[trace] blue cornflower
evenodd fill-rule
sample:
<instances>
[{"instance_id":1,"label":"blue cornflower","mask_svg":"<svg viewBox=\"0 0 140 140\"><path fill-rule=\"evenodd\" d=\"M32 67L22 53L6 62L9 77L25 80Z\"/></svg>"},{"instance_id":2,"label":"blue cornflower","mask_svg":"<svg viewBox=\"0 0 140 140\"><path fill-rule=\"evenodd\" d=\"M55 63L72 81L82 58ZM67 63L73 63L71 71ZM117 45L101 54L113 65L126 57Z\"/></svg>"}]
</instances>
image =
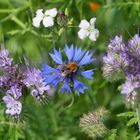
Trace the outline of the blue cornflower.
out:
<instances>
[{"instance_id":1,"label":"blue cornflower","mask_svg":"<svg viewBox=\"0 0 140 140\"><path fill-rule=\"evenodd\" d=\"M94 69L83 71L80 70L81 68L82 67L93 62L94 60L91 53L88 52L90 51L81 50L83 49L75 47L72 45L71 44L70 49L66 44L64 51L67 57L67 60L63 61L62 56L61 50L60 49L58 50L54 49L54 53L50 53L51 58L55 61L56 65L56 68L53 68L46 64L43 65L41 71L42 71L42 75L44 78L44 82L45 80L46 84L51 85L56 88L58 85L58 84L62 82L63 84L60 90L61 93L67 92L71 93L72 91L71 87L73 87L79 95L79 93L84 93L84 89L88 89L85 85L85 84L76 79L78 75L82 75L84 77L88 79L92 79L92 75L94 74Z\"/></svg>"}]
</instances>

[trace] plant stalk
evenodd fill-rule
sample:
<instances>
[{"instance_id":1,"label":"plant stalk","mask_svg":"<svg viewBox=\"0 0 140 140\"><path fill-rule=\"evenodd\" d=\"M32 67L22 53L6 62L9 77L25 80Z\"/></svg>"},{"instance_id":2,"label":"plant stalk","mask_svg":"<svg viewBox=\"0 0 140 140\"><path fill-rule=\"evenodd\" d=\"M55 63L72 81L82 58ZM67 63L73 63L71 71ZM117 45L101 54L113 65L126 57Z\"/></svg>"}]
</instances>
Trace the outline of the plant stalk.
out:
<instances>
[{"instance_id":1,"label":"plant stalk","mask_svg":"<svg viewBox=\"0 0 140 140\"><path fill-rule=\"evenodd\" d=\"M140 105L138 105L138 108L137 106L136 111L138 122L139 134L140 132Z\"/></svg>"}]
</instances>

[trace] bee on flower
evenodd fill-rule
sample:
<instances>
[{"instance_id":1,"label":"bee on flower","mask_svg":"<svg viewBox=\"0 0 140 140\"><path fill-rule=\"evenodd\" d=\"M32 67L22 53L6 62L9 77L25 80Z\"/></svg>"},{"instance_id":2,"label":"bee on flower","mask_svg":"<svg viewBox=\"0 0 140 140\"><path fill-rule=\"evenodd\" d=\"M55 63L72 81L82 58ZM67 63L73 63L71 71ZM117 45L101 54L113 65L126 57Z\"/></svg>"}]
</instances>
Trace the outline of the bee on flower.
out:
<instances>
[{"instance_id":1,"label":"bee on flower","mask_svg":"<svg viewBox=\"0 0 140 140\"><path fill-rule=\"evenodd\" d=\"M42 70L42 76L44 77L46 84L51 85L56 88L57 87L59 83L63 83L63 84L60 90L61 93L67 92L71 93L72 92L72 88L74 88L78 94L80 93L84 93L84 89L88 89L86 85L78 80L77 81L77 76L79 75L89 79L92 79L92 75L94 74L94 69L87 70L85 71L81 71L81 67L83 67L91 63L95 60L92 56L92 53L89 53L89 51L81 50L83 49L75 47L72 45L71 44L70 49L66 44L64 51L67 57L67 60L63 61L62 58L61 50L59 48L58 52L55 48L54 51L54 53L50 53L51 58L55 61L56 65L55 69L46 64L43 65Z\"/></svg>"}]
</instances>

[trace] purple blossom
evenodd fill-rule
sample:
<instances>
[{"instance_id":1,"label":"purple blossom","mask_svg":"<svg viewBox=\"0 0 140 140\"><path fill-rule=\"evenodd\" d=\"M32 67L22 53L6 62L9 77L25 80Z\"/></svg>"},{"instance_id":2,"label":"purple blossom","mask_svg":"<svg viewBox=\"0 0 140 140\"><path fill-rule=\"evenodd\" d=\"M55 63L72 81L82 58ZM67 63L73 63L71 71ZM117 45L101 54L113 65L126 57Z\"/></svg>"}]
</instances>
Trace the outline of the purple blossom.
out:
<instances>
[{"instance_id":1,"label":"purple blossom","mask_svg":"<svg viewBox=\"0 0 140 140\"><path fill-rule=\"evenodd\" d=\"M30 69L31 68L27 67L25 75L25 80L24 78L23 82L27 87L32 89L31 94L33 96L37 98L38 99L39 97L37 96L44 96L44 92L48 91L50 88L51 87L47 85L43 82L43 78L42 78L40 70L34 68Z\"/></svg>"},{"instance_id":2,"label":"purple blossom","mask_svg":"<svg viewBox=\"0 0 140 140\"><path fill-rule=\"evenodd\" d=\"M123 43L123 41L122 36L116 36L114 39L110 40L110 42L108 46L109 51L115 52L119 52L126 51L127 50L127 46L126 48L125 43Z\"/></svg>"},{"instance_id":3,"label":"purple blossom","mask_svg":"<svg viewBox=\"0 0 140 140\"><path fill-rule=\"evenodd\" d=\"M134 54L139 55L140 55L140 38L138 34L134 35L134 36L128 43L129 48L130 46L131 52L132 50Z\"/></svg>"},{"instance_id":4,"label":"purple blossom","mask_svg":"<svg viewBox=\"0 0 140 140\"><path fill-rule=\"evenodd\" d=\"M103 57L104 66L103 69L104 76L107 78L108 77L112 77L110 76L114 75L114 73L116 73L120 70L120 66L119 62L115 59L115 57L112 53L108 53L107 55Z\"/></svg>"},{"instance_id":5,"label":"purple blossom","mask_svg":"<svg viewBox=\"0 0 140 140\"><path fill-rule=\"evenodd\" d=\"M122 87L121 94L129 94L133 92L134 91L136 91L136 89L140 88L140 81L139 83L140 77L136 76L134 77L133 75L129 75L129 77L128 75L124 84L122 84Z\"/></svg>"},{"instance_id":6,"label":"purple blossom","mask_svg":"<svg viewBox=\"0 0 140 140\"><path fill-rule=\"evenodd\" d=\"M123 76L115 72L120 71L124 75L125 83L122 84L121 94L127 95L126 96L128 100L130 100L135 101L133 100L137 98L137 92L139 88L140 90L140 38L138 34L137 34L129 41L124 43L124 42L121 35L120 37L116 36L113 40L111 40L108 46L107 56L103 57L104 66L103 64L103 73L106 79L107 78L109 77L113 79L114 77L113 73L115 73L117 74L116 78L121 77Z\"/></svg>"},{"instance_id":7,"label":"purple blossom","mask_svg":"<svg viewBox=\"0 0 140 140\"><path fill-rule=\"evenodd\" d=\"M11 66L13 59L11 58L9 58L9 51L7 50L1 50L0 53L0 68L4 68L4 69L9 66Z\"/></svg>"},{"instance_id":8,"label":"purple blossom","mask_svg":"<svg viewBox=\"0 0 140 140\"><path fill-rule=\"evenodd\" d=\"M20 96L22 96L21 89L16 85L15 85L11 87L6 93L12 96L13 96L14 99L19 99Z\"/></svg>"},{"instance_id":9,"label":"purple blossom","mask_svg":"<svg viewBox=\"0 0 140 140\"><path fill-rule=\"evenodd\" d=\"M3 97L3 101L5 102L6 106L6 114L8 114L12 116L16 116L20 115L22 109L22 105L19 101L15 100L12 96L8 95L7 95Z\"/></svg>"},{"instance_id":10,"label":"purple blossom","mask_svg":"<svg viewBox=\"0 0 140 140\"><path fill-rule=\"evenodd\" d=\"M6 87L8 82L8 79L10 79L6 76L0 76L0 88Z\"/></svg>"}]
</instances>

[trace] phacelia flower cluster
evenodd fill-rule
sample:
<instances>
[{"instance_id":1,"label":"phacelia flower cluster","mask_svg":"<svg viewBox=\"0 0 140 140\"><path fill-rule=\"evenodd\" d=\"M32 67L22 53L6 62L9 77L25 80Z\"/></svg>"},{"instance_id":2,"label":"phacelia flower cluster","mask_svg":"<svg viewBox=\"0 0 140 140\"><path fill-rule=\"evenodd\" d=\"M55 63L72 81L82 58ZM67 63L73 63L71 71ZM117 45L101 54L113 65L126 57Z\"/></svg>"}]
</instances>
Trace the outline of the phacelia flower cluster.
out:
<instances>
[{"instance_id":1,"label":"phacelia flower cluster","mask_svg":"<svg viewBox=\"0 0 140 140\"><path fill-rule=\"evenodd\" d=\"M134 37L127 42L125 41L123 41L122 36L117 36L112 40L110 40L110 42L108 46L107 55L103 57L103 64L104 62L103 71L104 77L108 79L109 80L115 80L119 78L121 79L123 78L125 79L125 83L122 84L121 89L121 94L126 95L127 99L127 101L130 101L133 105L137 99L138 93L138 91L140 87L140 38L138 34L137 33Z\"/></svg>"},{"instance_id":2,"label":"phacelia flower cluster","mask_svg":"<svg viewBox=\"0 0 140 140\"><path fill-rule=\"evenodd\" d=\"M29 67L25 66L24 68L21 68L20 65L14 64L13 59L9 57L9 51L4 49L0 51L0 69L1 73L0 80L0 87L4 94L3 100L6 105L6 114L9 114L10 116L17 117L21 114L22 108L22 104L21 99L24 95L23 91L26 91L23 89L27 88L31 90L31 95L35 97L36 97L37 100L42 101L45 96L45 91L49 90L50 88L50 87L45 85L41 76L40 71L34 68L30 70Z\"/></svg>"},{"instance_id":3,"label":"phacelia flower cluster","mask_svg":"<svg viewBox=\"0 0 140 140\"><path fill-rule=\"evenodd\" d=\"M46 99L46 94L43 93L47 92L49 89L50 91L50 86L47 85L46 87L46 85L43 81L43 79L41 75L41 71L35 68L30 69L28 66L25 73L25 77L23 81L23 82L27 87L31 89L31 95L36 98L36 99L40 101L44 101L45 97Z\"/></svg>"},{"instance_id":4,"label":"phacelia flower cluster","mask_svg":"<svg viewBox=\"0 0 140 140\"><path fill-rule=\"evenodd\" d=\"M75 89L78 94L80 93L84 93L84 90L87 89L87 86L83 83L78 80L77 81L78 76L82 76L88 79L92 79L92 76L94 72L94 69L86 70L87 71L82 71L82 68L87 65L93 62L94 60L93 56L92 58L92 53L91 53L88 51L83 50L80 48L74 47L72 44L69 48L66 44L64 51L67 58L68 59L64 60L62 58L62 54L60 49L58 50L54 49L54 53L50 53L51 58L55 61L56 65L56 67L54 68L46 64L43 65L42 70L42 74L45 80L43 81L47 83L45 84L51 85L55 88L57 87L59 83L63 83L63 84L60 90L60 93L68 92L69 93L73 92L72 89Z\"/></svg>"}]
</instances>

